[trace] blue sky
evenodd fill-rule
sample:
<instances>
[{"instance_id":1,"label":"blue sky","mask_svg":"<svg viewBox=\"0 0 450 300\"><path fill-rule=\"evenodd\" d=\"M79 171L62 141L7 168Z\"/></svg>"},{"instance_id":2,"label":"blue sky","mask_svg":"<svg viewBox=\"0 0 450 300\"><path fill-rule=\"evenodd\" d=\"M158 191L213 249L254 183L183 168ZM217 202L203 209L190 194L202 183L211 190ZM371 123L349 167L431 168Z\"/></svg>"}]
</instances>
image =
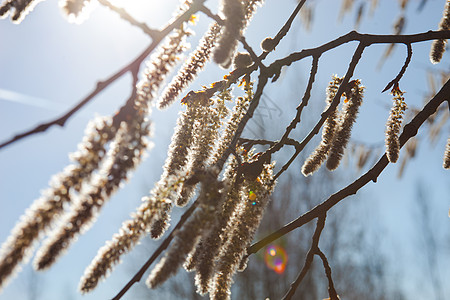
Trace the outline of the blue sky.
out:
<instances>
[{"instance_id":1,"label":"blue sky","mask_svg":"<svg viewBox=\"0 0 450 300\"><path fill-rule=\"evenodd\" d=\"M98 80L104 79L136 57L151 41L137 29L132 27L105 8L97 7L87 21L81 25L69 24L61 15L56 1L44 1L18 26L5 19L0 22L0 129L0 141L61 114L90 92ZM442 159L449 128L448 123L441 137L432 145L422 134L416 159L409 162L404 177L397 179L398 165L389 165L376 184L371 183L361 191L363 205L368 215L375 220L369 227L383 237L383 248L390 249L392 262L400 266L401 282L426 299L430 292L427 288L418 288L420 243L412 209L416 185L421 181L429 190L428 199L432 205L433 221L440 237L447 237L447 242L439 249L449 248L449 219L447 215L450 201L449 172L442 169ZM62 128L52 128L46 132L16 143L0 151L0 242L4 241L16 222L25 210L47 185L52 175L62 170L69 162L67 154L76 150L77 144L81 141L86 124L92 116L112 114L129 96L131 78L126 76L107 89ZM61 294L75 299L104 299L112 296L124 283L129 274L125 266L119 266L109 279L91 294L81 297L76 291L79 277L104 241L110 238L138 204L140 199L158 178L177 113L182 107L177 103L167 111L154 110L152 117L155 125L154 148L126 186L118 192L104 208L96 224L70 248L68 253L49 270L39 277L43 287L42 299L61 299ZM355 72L355 78L360 78L366 87L366 96L352 137L356 140L372 144L383 144L385 123L391 101L389 93L379 93L387 83L396 76L405 58L406 51L400 44L381 70L377 70L377 64L386 46L373 46L366 50ZM268 57L268 62L284 56L290 52L320 45L353 29L353 15L347 15L340 23L337 19L338 1L315 0L313 31L307 33L298 21L294 22L294 28L273 54ZM289 15L296 3L292 0L267 0L265 6L259 10L248 31L248 43L260 52L258 45L261 40L276 33ZM421 107L427 88L425 71L433 68L428 58L430 42L413 45L413 60L399 86L407 92L406 101L410 107ZM349 44L324 54L321 59L312 101L323 101L321 97L332 74L343 75L356 45ZM410 1L406 33L424 32L437 27L445 1L430 0L420 14L415 10L419 1ZM389 34L399 11L397 1L381 1L374 15L365 17L359 31L364 33ZM139 9L129 6L130 12L153 27L159 27L169 19L177 1L127 1L146 6ZM291 100L293 95L288 92L296 75L303 86L309 72L310 61L295 63L296 68L289 68L276 85L267 89L267 94L284 108L283 101ZM29 273L26 267L0 295L0 299L24 299ZM220 79L226 73L211 63L193 87ZM447 278L450 263L448 255L442 258L442 278ZM201 15L197 30L205 30L208 20ZM350 164L348 183L359 176ZM448 69L449 58L445 56L438 68ZM191 40L193 47L201 34ZM289 110L282 113L289 116ZM422 129L419 134L428 132Z\"/></svg>"}]
</instances>

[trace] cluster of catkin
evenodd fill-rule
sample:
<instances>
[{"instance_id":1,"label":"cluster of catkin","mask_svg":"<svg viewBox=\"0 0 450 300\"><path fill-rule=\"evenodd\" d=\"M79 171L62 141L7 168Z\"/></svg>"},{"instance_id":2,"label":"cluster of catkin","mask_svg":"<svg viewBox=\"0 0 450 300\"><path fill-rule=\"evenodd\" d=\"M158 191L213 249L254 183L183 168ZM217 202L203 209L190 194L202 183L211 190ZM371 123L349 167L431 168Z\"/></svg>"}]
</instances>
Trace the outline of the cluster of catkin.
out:
<instances>
[{"instance_id":1,"label":"cluster of catkin","mask_svg":"<svg viewBox=\"0 0 450 300\"><path fill-rule=\"evenodd\" d=\"M37 253L34 263L35 268L42 269L49 267L80 234L88 228L103 205L129 176L131 171L139 164L149 144L147 139L150 134L150 123L148 118L152 101L165 76L176 63L176 58L185 48L186 31L179 29L167 38L165 43L151 59L136 90L136 97L113 117L98 118L89 125L84 138L79 146L79 150L71 156L73 163L52 178L49 188L36 200L17 224L0 250L0 288L18 268L19 264L28 258L34 244L44 232L49 235ZM61 220L51 233L46 232L56 220Z\"/></svg>"},{"instance_id":2,"label":"cluster of catkin","mask_svg":"<svg viewBox=\"0 0 450 300\"><path fill-rule=\"evenodd\" d=\"M193 196L197 185L185 179L194 175L199 178L198 208L191 218L177 234L171 247L150 276L148 284L153 287L164 281L186 261L186 268L196 270L199 293L210 292L213 298L221 299L228 295L233 274L238 268L258 225L273 187L272 173L273 165L266 165L258 178L249 180L238 175L236 161L232 162L220 182L214 166L226 150L253 97L252 84L248 79L244 84L245 96L237 98L231 114L225 104L232 99L230 83L221 84L217 97L208 89L190 93L182 100L187 109L180 114L161 178L133 215L98 253L80 281L80 291L85 292L92 290L120 260L121 255L132 249L146 233L157 239L167 230L173 205L184 206ZM138 165L149 146L150 124L148 117L153 100L165 77L185 49L185 38L190 34L181 26L167 41L151 59L136 90L136 97L113 117L98 118L90 124L78 151L71 156L73 163L52 179L50 187L27 211L0 250L0 288L31 253L32 246L45 232L49 235L36 255L34 265L38 269L47 269L94 220L103 205L129 176L131 171ZM158 106L164 107L170 104L194 78L198 72L211 57L223 67L228 67L233 59L238 41L261 0L228 0L222 2L223 24L213 23L197 49L163 94ZM0 8L0 17L13 12L12 19L19 23L38 1L8 0ZM91 0L61 0L60 5L70 21L80 23L89 9ZM241 160L251 163L253 155L241 154ZM248 55L242 55L246 66L252 63ZM58 225L47 231L59 219ZM229 115L228 121L223 125L223 120Z\"/></svg>"},{"instance_id":3,"label":"cluster of catkin","mask_svg":"<svg viewBox=\"0 0 450 300\"><path fill-rule=\"evenodd\" d=\"M186 243L176 242L185 239L184 235L197 233L200 237L200 231L208 227L213 212L218 210L211 206L218 205L223 194L229 194L224 190L228 184L218 182L213 166L222 155L235 133L239 123L245 114L252 97L252 84L248 82L244 85L245 96L237 99L231 114L224 103L232 100L230 89L225 84L221 92L215 97L209 94L208 89L197 92L190 92L183 100L187 108L179 116L169 149L162 176L148 196L144 197L141 205L128 221L124 222L118 233L100 249L80 281L80 291L88 292L96 287L100 279L105 278L115 265L119 263L122 255L132 249L144 235L149 234L154 238L160 237L169 225L171 211L174 205L185 205L192 197L196 185L186 179L193 175L200 178L201 186L199 196L200 207L191 220L180 230L174 243L174 249L190 247ZM168 262L169 270L160 278L166 278L176 270L175 265L181 265L183 261L169 255L164 261ZM195 247L195 236L188 242ZM228 115L228 121L223 125L223 120ZM186 255L192 249L187 249ZM209 199L214 195L214 199ZM164 279L154 279L160 281Z\"/></svg>"},{"instance_id":4,"label":"cluster of catkin","mask_svg":"<svg viewBox=\"0 0 450 300\"><path fill-rule=\"evenodd\" d=\"M202 70L207 62L214 56L215 61L223 66L229 66L234 56L238 40L245 30L256 11L257 6L263 2L263 0L244 0L240 1L232 0L230 1L223 1L222 9L225 17L225 24L221 25L215 22L211 24L208 30L201 39L197 48L193 51L188 59L177 74L163 91L161 99L158 105L160 109L165 108L172 104L196 77L198 73Z\"/></svg>"},{"instance_id":5,"label":"cluster of catkin","mask_svg":"<svg viewBox=\"0 0 450 300\"><path fill-rule=\"evenodd\" d=\"M232 278L241 265L245 264L246 249L252 240L260 222L274 185L272 172L274 164L266 164L262 171L256 179L240 179L237 162L233 159L224 174L223 182L203 182L198 201L201 206L184 226L180 229L166 254L152 271L147 281L147 285L152 288L157 287L177 271L182 264L189 271L195 271L197 290L200 294L210 293L210 299L229 299ZM241 158L243 162L251 162L253 155L244 153Z\"/></svg>"},{"instance_id":6,"label":"cluster of catkin","mask_svg":"<svg viewBox=\"0 0 450 300\"><path fill-rule=\"evenodd\" d=\"M322 139L320 143L311 155L306 160L302 167L302 173L306 176L310 175L319 169L322 164L327 160L326 165L329 170L333 170L337 168L344 153L346 147L350 138L352 128L357 116L360 107L362 103L364 89L359 80L354 80L349 82L346 91L341 95L345 97L344 106L339 114L337 105L329 112L322 129ZM331 106L343 79L334 75L326 90L327 94L326 101L327 105L326 110Z\"/></svg>"}]
</instances>

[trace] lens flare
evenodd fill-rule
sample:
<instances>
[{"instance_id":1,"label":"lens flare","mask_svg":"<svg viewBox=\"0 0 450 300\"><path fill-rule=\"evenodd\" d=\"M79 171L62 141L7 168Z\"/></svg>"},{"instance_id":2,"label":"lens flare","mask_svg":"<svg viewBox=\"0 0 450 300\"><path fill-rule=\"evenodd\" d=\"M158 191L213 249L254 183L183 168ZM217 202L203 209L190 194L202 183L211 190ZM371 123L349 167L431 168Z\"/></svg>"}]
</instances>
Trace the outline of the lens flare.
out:
<instances>
[{"instance_id":1,"label":"lens flare","mask_svg":"<svg viewBox=\"0 0 450 300\"><path fill-rule=\"evenodd\" d=\"M264 259L267 267L275 271L276 273L281 274L285 271L286 265L288 260L288 256L286 252L283 247L276 245L271 245L266 248Z\"/></svg>"}]
</instances>

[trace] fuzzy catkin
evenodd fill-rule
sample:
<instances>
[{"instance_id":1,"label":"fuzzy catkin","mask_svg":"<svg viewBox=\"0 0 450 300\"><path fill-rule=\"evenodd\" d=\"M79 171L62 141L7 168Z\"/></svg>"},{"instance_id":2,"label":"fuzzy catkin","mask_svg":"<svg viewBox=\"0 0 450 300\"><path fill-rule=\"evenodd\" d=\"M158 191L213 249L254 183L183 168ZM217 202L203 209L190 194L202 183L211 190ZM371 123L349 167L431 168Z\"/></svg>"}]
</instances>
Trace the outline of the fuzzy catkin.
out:
<instances>
[{"instance_id":1,"label":"fuzzy catkin","mask_svg":"<svg viewBox=\"0 0 450 300\"><path fill-rule=\"evenodd\" d=\"M164 258L157 264L147 280L147 284L150 288L154 288L166 281L170 276L174 275L185 260L187 255L197 244L203 232L207 230L214 221L215 217L214 213L218 205L222 202L223 195L227 192L222 189L221 184L216 180L217 173L211 172L207 172L202 180L201 191L199 197L199 206L194 213L177 233Z\"/></svg>"},{"instance_id":2,"label":"fuzzy catkin","mask_svg":"<svg viewBox=\"0 0 450 300\"><path fill-rule=\"evenodd\" d=\"M228 147L234 136L240 122L246 113L253 97L253 84L250 82L245 82L244 89L246 93L244 97L238 97L235 105L226 124L223 132L220 139L215 147L214 155L211 159L211 165L215 165L222 156ZM226 90L221 93L225 93L224 98L229 97L231 100L231 95L229 94L229 90Z\"/></svg>"},{"instance_id":3,"label":"fuzzy catkin","mask_svg":"<svg viewBox=\"0 0 450 300\"><path fill-rule=\"evenodd\" d=\"M196 270L195 281L197 288L197 292L202 295L207 293L211 286L213 274L216 262L215 259L218 254L220 249L227 239L226 231L229 221L239 202L239 191L240 185L235 183L237 163L233 160L225 171L223 176L225 181L229 182L230 188L219 211L216 215L216 221L206 235L202 236L202 239L195 249L195 250L191 252L184 266L189 271Z\"/></svg>"},{"instance_id":4,"label":"fuzzy catkin","mask_svg":"<svg viewBox=\"0 0 450 300\"><path fill-rule=\"evenodd\" d=\"M155 194L158 194L158 188L165 188L169 177L184 170L188 160L189 149L191 148L194 138L195 121L200 118L202 114L203 106L198 103L192 103L187 106L187 110L180 115L177 121L177 126L173 135L166 160L163 168L164 172L155 187L156 191ZM172 209L172 204L171 205L167 205L152 225L151 237L156 239L160 237L165 231L168 228L170 219L170 213ZM170 195L174 198L155 199L155 201L167 201L172 203L179 198L180 186L176 193Z\"/></svg>"},{"instance_id":5,"label":"fuzzy catkin","mask_svg":"<svg viewBox=\"0 0 450 300\"><path fill-rule=\"evenodd\" d=\"M88 124L84 139L78 146L78 151L70 155L71 159L74 163L67 167L60 173L52 177L49 188L43 192L41 197L34 202L21 218L20 222L17 223L6 241L2 246L0 250L0 288L4 285L7 280L17 269L21 261L26 260L33 244L63 211L65 205L70 204L72 200L72 192L79 192L83 183L90 178L92 173L98 166L105 154L105 147L109 140L113 138L116 132L115 128L113 127L111 118L98 118Z\"/></svg>"},{"instance_id":6,"label":"fuzzy catkin","mask_svg":"<svg viewBox=\"0 0 450 300\"><path fill-rule=\"evenodd\" d=\"M329 170L333 170L337 168L350 138L353 125L357 118L358 112L363 100L364 87L360 85L360 80L355 80L350 82L348 91L346 91L347 103L344 104L341 119L334 135L326 165Z\"/></svg>"},{"instance_id":7,"label":"fuzzy catkin","mask_svg":"<svg viewBox=\"0 0 450 300\"><path fill-rule=\"evenodd\" d=\"M304 176L308 176L312 174L319 169L325 160L330 150L333 139L337 125L337 106L333 111L332 110L324 123L322 131L322 139L320 143L317 147L304 163L301 171ZM329 84L327 88L327 94L326 101L327 105L325 109L326 110L329 108L332 102L343 79L336 76L333 76L332 80Z\"/></svg>"},{"instance_id":8,"label":"fuzzy catkin","mask_svg":"<svg viewBox=\"0 0 450 300\"><path fill-rule=\"evenodd\" d=\"M450 169L450 138L448 138L445 151L444 153L443 166L444 169Z\"/></svg>"},{"instance_id":9,"label":"fuzzy catkin","mask_svg":"<svg viewBox=\"0 0 450 300\"><path fill-rule=\"evenodd\" d=\"M161 109L165 108L173 103L176 99L195 78L198 72L203 69L205 65L210 59L211 53L214 48L222 27L216 23L213 23L208 30L199 43L199 45L195 51L191 54L189 59L181 68L181 69L168 85L162 93L162 97L157 106Z\"/></svg>"},{"instance_id":10,"label":"fuzzy catkin","mask_svg":"<svg viewBox=\"0 0 450 300\"><path fill-rule=\"evenodd\" d=\"M101 279L105 278L116 264L120 263L120 257L132 249L147 232L160 213L167 210L167 206L171 206L171 202L160 199L173 198L170 194L177 190L180 182L180 178L176 176L170 176L167 186L163 188L154 189L154 194L150 197L144 197L140 206L133 215L131 219L124 222L118 233L114 234L112 240L108 242L100 249L95 257L85 271L83 276L80 281L79 288L81 292L85 293L94 289Z\"/></svg>"},{"instance_id":11,"label":"fuzzy catkin","mask_svg":"<svg viewBox=\"0 0 450 300\"><path fill-rule=\"evenodd\" d=\"M74 240L78 235L86 230L94 220L98 211L110 197L119 187L120 183L127 179L129 172L138 165L148 144L145 137L149 135L149 123L143 120L138 117L128 124L123 123L119 129L114 142L108 154L108 161L104 163L104 167L99 172L91 184L90 189L85 193L81 193L80 199L70 213L65 216L60 226L56 228L49 236L37 254L34 263L36 269L45 269L51 266L62 253Z\"/></svg>"},{"instance_id":12,"label":"fuzzy catkin","mask_svg":"<svg viewBox=\"0 0 450 300\"><path fill-rule=\"evenodd\" d=\"M221 36L217 46L214 52L214 61L218 64L227 69L230 65L240 37L243 29L245 25L245 13L243 5L240 0L222 0L222 4L221 11L225 18L224 28Z\"/></svg>"},{"instance_id":13,"label":"fuzzy catkin","mask_svg":"<svg viewBox=\"0 0 450 300\"><path fill-rule=\"evenodd\" d=\"M388 160L392 163L396 163L399 157L400 146L399 137L401 126L403 119L403 115L406 109L406 104L404 100L403 93L398 87L394 87L392 91L393 97L393 103L388 120L386 124L385 140L386 148L386 153Z\"/></svg>"},{"instance_id":14,"label":"fuzzy catkin","mask_svg":"<svg viewBox=\"0 0 450 300\"><path fill-rule=\"evenodd\" d=\"M186 173L194 174L197 171L204 169L208 160L212 155L215 142L219 136L219 129L222 123L223 118L228 114L228 110L224 103L226 99L221 99L220 96L216 99L208 101L211 105L204 107L202 117L197 120L194 130L195 134L192 146L189 152L189 163L186 167ZM192 197L194 193L195 185L183 184L180 192L180 196L177 200L177 205L182 206L186 205Z\"/></svg>"},{"instance_id":15,"label":"fuzzy catkin","mask_svg":"<svg viewBox=\"0 0 450 300\"><path fill-rule=\"evenodd\" d=\"M437 39L439 40L434 40L431 46L430 55L430 61L434 64L436 64L440 62L446 49L447 41L447 39ZM439 30L449 30L450 28L450 0L447 0L444 9L443 16L441 19L439 26Z\"/></svg>"},{"instance_id":16,"label":"fuzzy catkin","mask_svg":"<svg viewBox=\"0 0 450 300\"><path fill-rule=\"evenodd\" d=\"M186 37L191 34L183 29L179 29L165 39L165 41L150 59L147 63L147 66L144 72L142 80L138 84L138 94L143 102L152 101L165 79L167 75L178 61L179 55L185 51L187 47L186 41Z\"/></svg>"},{"instance_id":17,"label":"fuzzy catkin","mask_svg":"<svg viewBox=\"0 0 450 300\"><path fill-rule=\"evenodd\" d=\"M192 140L191 146L186 157L187 161L185 168L186 172L192 174L196 171L198 171L204 167L204 163L209 155L208 149L215 136L214 127L219 124L213 122L214 111L211 105L211 100L207 100L207 104L204 106L200 104L198 117L194 124ZM185 206L194 194L195 185L189 184L183 184L180 190L180 194L176 201L176 206ZM188 105L194 105L193 103Z\"/></svg>"},{"instance_id":18,"label":"fuzzy catkin","mask_svg":"<svg viewBox=\"0 0 450 300\"><path fill-rule=\"evenodd\" d=\"M268 203L270 195L274 187L272 180L272 173L274 164L266 164L263 171L260 175L257 180L251 181L245 180L240 193L242 200L239 205L229 223L230 227L229 238L221 249L219 255L216 259L219 261L215 272L214 283L210 291L211 299L217 300L220 299L230 299L230 291L233 275L237 270L246 252L246 248L252 240L262 218L263 213Z\"/></svg>"},{"instance_id":19,"label":"fuzzy catkin","mask_svg":"<svg viewBox=\"0 0 450 300\"><path fill-rule=\"evenodd\" d=\"M204 228L204 226L207 226L211 220L212 213L200 207L194 214L188 222L184 224L184 226L177 235L166 254L154 268L146 282L150 288L155 288L164 282L170 277L175 274L184 261L186 256L199 241L200 233Z\"/></svg>"},{"instance_id":20,"label":"fuzzy catkin","mask_svg":"<svg viewBox=\"0 0 450 300\"><path fill-rule=\"evenodd\" d=\"M198 73L203 69L205 65L211 58L211 52L215 49L222 30L223 26L213 22L208 30L201 39L197 48L192 53L189 58L177 74L163 91L161 99L158 104L159 109L163 109L171 105L176 99L197 76ZM262 3L262 0L243 0L244 12L244 27L248 25L252 17L256 10L257 5Z\"/></svg>"}]
</instances>

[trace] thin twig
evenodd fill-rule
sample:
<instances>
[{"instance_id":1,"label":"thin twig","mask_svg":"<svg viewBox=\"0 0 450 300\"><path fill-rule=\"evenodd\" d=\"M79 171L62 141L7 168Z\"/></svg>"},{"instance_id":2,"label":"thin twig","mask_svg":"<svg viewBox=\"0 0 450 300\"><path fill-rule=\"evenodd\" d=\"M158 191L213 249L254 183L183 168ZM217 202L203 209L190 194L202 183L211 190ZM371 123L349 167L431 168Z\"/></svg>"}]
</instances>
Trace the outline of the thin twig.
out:
<instances>
[{"instance_id":1,"label":"thin twig","mask_svg":"<svg viewBox=\"0 0 450 300\"><path fill-rule=\"evenodd\" d=\"M285 24L283 26L277 34L273 39L274 43L274 46L273 48L274 50L281 40L288 32L289 31L293 21L303 6L306 1L307 0L301 0L296 7Z\"/></svg>"},{"instance_id":2,"label":"thin twig","mask_svg":"<svg viewBox=\"0 0 450 300\"><path fill-rule=\"evenodd\" d=\"M338 105L341 97L346 88L348 83L350 79L353 75L355 69L361 57L363 52L367 45L361 41L354 53L345 76L342 82L337 91L335 96L327 110L322 113L321 118L310 132L302 141L299 147L296 148L296 151L290 159L281 169L274 177L274 181L284 172L288 169L291 164L309 142L314 136L314 135L318 134L320 129L325 121L328 117L335 109Z\"/></svg>"},{"instance_id":3,"label":"thin twig","mask_svg":"<svg viewBox=\"0 0 450 300\"><path fill-rule=\"evenodd\" d=\"M295 281L291 284L290 288L286 294L282 299L285 300L291 300L296 290L306 275L314 259L314 255L317 251L321 233L325 225L326 214L325 213L317 217L318 218L315 231L313 235L312 240L311 246L307 254L303 267Z\"/></svg>"},{"instance_id":4,"label":"thin twig","mask_svg":"<svg viewBox=\"0 0 450 300\"><path fill-rule=\"evenodd\" d=\"M252 117L254 112L258 106L264 88L267 83L268 79L266 73L260 72L257 88L253 98L245 115L244 115L237 128L234 136L228 147L224 152L220 159L216 163L214 167L218 168L219 170L222 169L224 164L228 157L236 147L237 142L243 131L247 123Z\"/></svg>"},{"instance_id":5,"label":"thin twig","mask_svg":"<svg viewBox=\"0 0 450 300\"><path fill-rule=\"evenodd\" d=\"M396 84L398 84L398 83L404 74L411 60L412 56L412 48L410 43L408 43L406 44L407 48L407 57L403 66L398 75L390 82L387 85L382 91L382 93L388 90Z\"/></svg>"},{"instance_id":6,"label":"thin twig","mask_svg":"<svg viewBox=\"0 0 450 300\"><path fill-rule=\"evenodd\" d=\"M259 67L265 67L259 59L253 49L247 42L244 36L241 36L239 39L239 40L242 44L244 48L250 55L253 61L257 63Z\"/></svg>"},{"instance_id":7,"label":"thin twig","mask_svg":"<svg viewBox=\"0 0 450 300\"><path fill-rule=\"evenodd\" d=\"M356 193L364 186L371 181L376 182L378 177L389 163L385 153L372 168L349 185L332 195L326 200L283 227L250 246L247 250L248 255L255 253L268 244L295 229L300 227L328 211L334 206L347 197ZM440 90L411 121L404 128L402 133L399 138L401 148L408 140L416 135L418 130L429 117L434 114L440 105L445 101L449 101L450 97L450 80L448 80Z\"/></svg>"},{"instance_id":8,"label":"thin twig","mask_svg":"<svg viewBox=\"0 0 450 300\"><path fill-rule=\"evenodd\" d=\"M296 109L297 112L296 115L286 129L281 139L274 145L270 149L266 150L272 154L277 151L281 149L286 142L291 131L296 128L297 124L301 122L301 116L303 108L307 106L311 95L312 86L315 80L315 75L317 74L318 66L319 56L313 56L312 64L309 78L307 86L303 97L301 102Z\"/></svg>"},{"instance_id":9,"label":"thin twig","mask_svg":"<svg viewBox=\"0 0 450 300\"><path fill-rule=\"evenodd\" d=\"M299 52L295 52L283 58L277 60L268 67L272 72L271 76L276 76L280 73L283 66L288 66L295 62L303 59L309 56L319 55L347 43L354 41L364 42L368 46L375 44L387 44L396 43L410 44L439 39L450 39L450 30L441 30L439 31L429 31L422 33L407 35L385 35L363 34L353 31L350 32L334 40L315 48L305 49Z\"/></svg>"},{"instance_id":10,"label":"thin twig","mask_svg":"<svg viewBox=\"0 0 450 300\"><path fill-rule=\"evenodd\" d=\"M249 107L246 114L242 119L235 134L231 143L227 150L223 153L222 157L218 160L215 167L222 168L226 160L236 146L237 141L239 138L248 121L253 115L254 111L257 107L259 103L264 88L266 84L271 73L267 68L261 66L263 65L259 63L266 58L269 52L264 51L258 58L253 65L248 68L251 71L256 69L256 65L260 67L260 72L257 89ZM286 35L289 30L292 23L295 17L298 13L306 0L302 0L297 6L293 12L290 17L277 34L274 39L277 45L281 39ZM245 70L244 72L250 72Z\"/></svg>"},{"instance_id":11,"label":"thin twig","mask_svg":"<svg viewBox=\"0 0 450 300\"><path fill-rule=\"evenodd\" d=\"M275 144L275 142L266 140L264 139L255 139L239 138L238 140L238 144L241 145L251 147L254 145L269 145L271 146Z\"/></svg>"},{"instance_id":12,"label":"thin twig","mask_svg":"<svg viewBox=\"0 0 450 300\"><path fill-rule=\"evenodd\" d=\"M316 252L315 254L319 256L322 260L326 276L328 280L328 289L329 295L331 300L339 300L337 293L335 289L332 277L332 271L327 258L325 254L321 251L319 247L317 247Z\"/></svg>"},{"instance_id":13,"label":"thin twig","mask_svg":"<svg viewBox=\"0 0 450 300\"><path fill-rule=\"evenodd\" d=\"M243 146L247 148L251 148L254 145L267 145L272 146L276 144L276 142L263 139L255 139L239 138L238 140L238 144ZM287 138L284 144L289 145L296 147L300 147L300 143L290 138Z\"/></svg>"}]
</instances>

